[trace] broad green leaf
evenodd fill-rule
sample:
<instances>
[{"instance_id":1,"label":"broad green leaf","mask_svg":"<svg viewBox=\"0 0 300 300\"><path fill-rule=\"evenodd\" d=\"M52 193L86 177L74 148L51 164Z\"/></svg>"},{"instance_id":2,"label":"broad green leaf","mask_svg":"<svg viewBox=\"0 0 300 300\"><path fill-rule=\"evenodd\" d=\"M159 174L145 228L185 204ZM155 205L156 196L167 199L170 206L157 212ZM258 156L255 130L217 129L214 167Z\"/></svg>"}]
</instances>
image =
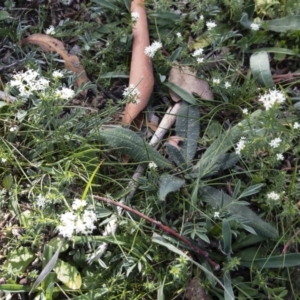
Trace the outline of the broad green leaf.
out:
<instances>
[{"instance_id":1,"label":"broad green leaf","mask_svg":"<svg viewBox=\"0 0 300 300\"><path fill-rule=\"evenodd\" d=\"M187 165L183 156L182 152L176 147L169 143L166 143L167 152L168 152L170 158L180 169L185 170L187 169Z\"/></svg>"},{"instance_id":2,"label":"broad green leaf","mask_svg":"<svg viewBox=\"0 0 300 300\"><path fill-rule=\"evenodd\" d=\"M48 262L46 266L45 266L40 274L34 283L30 291L30 293L45 279L52 270L56 264L57 262L60 251L64 244L63 240L58 247L55 253L52 257ZM46 254L44 253L46 259L49 259L48 254ZM50 248L49 251L47 249L46 252L47 253L52 250ZM51 247L50 245L49 248Z\"/></svg>"},{"instance_id":3,"label":"broad green leaf","mask_svg":"<svg viewBox=\"0 0 300 300\"><path fill-rule=\"evenodd\" d=\"M4 101L0 101L0 108L1 108L8 105L8 103Z\"/></svg>"},{"instance_id":4,"label":"broad green leaf","mask_svg":"<svg viewBox=\"0 0 300 300\"><path fill-rule=\"evenodd\" d=\"M230 256L231 252L231 248L232 238L231 228L229 223L227 219L223 219L222 222L222 227L223 245L223 253L224 251L225 255Z\"/></svg>"},{"instance_id":5,"label":"broad green leaf","mask_svg":"<svg viewBox=\"0 0 300 300\"><path fill-rule=\"evenodd\" d=\"M243 248L248 247L261 242L267 239L264 237L259 235L249 234L248 234L242 238L240 238L232 245L232 249L235 253L236 251L237 250Z\"/></svg>"},{"instance_id":6,"label":"broad green leaf","mask_svg":"<svg viewBox=\"0 0 300 300\"><path fill-rule=\"evenodd\" d=\"M265 20L264 24L266 28L267 29L272 31L284 33L288 31L294 31L299 30L300 26L300 16L294 15L295 16L291 16L293 15L285 17L266 21Z\"/></svg>"},{"instance_id":7,"label":"broad green leaf","mask_svg":"<svg viewBox=\"0 0 300 300\"><path fill-rule=\"evenodd\" d=\"M163 84L175 93L183 100L193 105L197 104L196 103L196 100L194 96L188 92L177 85L174 84L170 82L164 82Z\"/></svg>"},{"instance_id":8,"label":"broad green leaf","mask_svg":"<svg viewBox=\"0 0 300 300\"><path fill-rule=\"evenodd\" d=\"M249 226L254 229L257 234L270 238L277 238L278 234L277 230L272 226L264 221L249 208L246 206L233 203L232 202L233 199L228 195L214 188L210 187L206 187L201 190L203 200L209 203L214 207L220 207L221 201L223 201L223 207L227 210L230 215L235 215L239 216L243 218L243 223Z\"/></svg>"},{"instance_id":9,"label":"broad green leaf","mask_svg":"<svg viewBox=\"0 0 300 300\"><path fill-rule=\"evenodd\" d=\"M4 177L2 181L2 184L5 189L8 190L10 189L12 185L14 180L13 181L13 176L10 174L5 176Z\"/></svg>"},{"instance_id":10,"label":"broad green leaf","mask_svg":"<svg viewBox=\"0 0 300 300\"><path fill-rule=\"evenodd\" d=\"M264 186L264 184L256 184L254 185L247 188L247 189L242 192L238 198L239 199L255 194L259 192L262 186Z\"/></svg>"},{"instance_id":11,"label":"broad green leaf","mask_svg":"<svg viewBox=\"0 0 300 300\"><path fill-rule=\"evenodd\" d=\"M261 48L257 50L255 49L248 50L245 52L250 53L254 53L262 51L269 53L275 53L288 55L300 57L300 54L295 52L295 51L290 49L277 47L273 47L269 48Z\"/></svg>"},{"instance_id":12,"label":"broad green leaf","mask_svg":"<svg viewBox=\"0 0 300 300\"><path fill-rule=\"evenodd\" d=\"M101 6L114 10L118 10L118 7L117 6L113 4L111 0L107 1L109 0L93 0L91 1Z\"/></svg>"},{"instance_id":13,"label":"broad green leaf","mask_svg":"<svg viewBox=\"0 0 300 300\"><path fill-rule=\"evenodd\" d=\"M160 200L163 201L164 201L166 197L170 192L174 192L179 190L185 183L185 180L183 180L173 175L165 174L164 174L160 176L159 181L159 188L158 195Z\"/></svg>"},{"instance_id":14,"label":"broad green leaf","mask_svg":"<svg viewBox=\"0 0 300 300\"><path fill-rule=\"evenodd\" d=\"M166 20L176 20L180 18L180 15L172 12L166 11L164 12L153 12L148 14L149 17L152 18L156 18Z\"/></svg>"},{"instance_id":15,"label":"broad green leaf","mask_svg":"<svg viewBox=\"0 0 300 300\"><path fill-rule=\"evenodd\" d=\"M129 78L129 74L125 72L121 71L113 71L115 72L111 72L105 73L101 75L100 76L101 79L119 78Z\"/></svg>"},{"instance_id":16,"label":"broad green leaf","mask_svg":"<svg viewBox=\"0 0 300 300\"><path fill-rule=\"evenodd\" d=\"M194 158L196 151L198 141L200 132L200 115L198 106L191 105L185 102L183 102L178 113L176 121L175 129L176 135L183 138L184 140L180 145L180 151L184 158L186 163L190 162Z\"/></svg>"},{"instance_id":17,"label":"broad green leaf","mask_svg":"<svg viewBox=\"0 0 300 300\"><path fill-rule=\"evenodd\" d=\"M99 136L100 140L107 144L111 147L119 151L123 154L130 156L133 160L139 162L139 163L152 162L156 163L157 166L163 168L170 168L172 167L168 160L163 157L162 155L135 133L131 130L119 127L117 128L101 130Z\"/></svg>"},{"instance_id":18,"label":"broad green leaf","mask_svg":"<svg viewBox=\"0 0 300 300\"><path fill-rule=\"evenodd\" d=\"M17 284L0 284L0 290L1 292L14 293L20 293L29 292L30 290L30 286L23 285Z\"/></svg>"},{"instance_id":19,"label":"broad green leaf","mask_svg":"<svg viewBox=\"0 0 300 300\"><path fill-rule=\"evenodd\" d=\"M53 269L56 274L57 274L57 278L62 282L69 288L75 290L80 288L82 284L82 281L81 276L77 269L73 266L59 259L58 258L56 265Z\"/></svg>"},{"instance_id":20,"label":"broad green leaf","mask_svg":"<svg viewBox=\"0 0 300 300\"><path fill-rule=\"evenodd\" d=\"M231 279L230 272L225 272L223 276L224 285L226 289L227 292L224 291L224 300L233 300L235 299L232 284Z\"/></svg>"},{"instance_id":21,"label":"broad green leaf","mask_svg":"<svg viewBox=\"0 0 300 300\"><path fill-rule=\"evenodd\" d=\"M255 53L251 55L250 60L250 68L253 75L257 80L260 84L266 87L273 87L274 85L271 72L270 69L269 59L268 55L265 51L261 51Z\"/></svg>"},{"instance_id":22,"label":"broad green leaf","mask_svg":"<svg viewBox=\"0 0 300 300\"><path fill-rule=\"evenodd\" d=\"M240 22L245 28L250 29L250 27L253 22L250 20L249 19L249 18L247 13L242 13L242 18L241 16Z\"/></svg>"},{"instance_id":23,"label":"broad green leaf","mask_svg":"<svg viewBox=\"0 0 300 300\"><path fill-rule=\"evenodd\" d=\"M20 272L24 272L29 264L35 259L35 256L29 248L21 246L21 247L15 250L12 250L8 255L6 263L5 262L6 267L13 269L17 269Z\"/></svg>"},{"instance_id":24,"label":"broad green leaf","mask_svg":"<svg viewBox=\"0 0 300 300\"><path fill-rule=\"evenodd\" d=\"M182 47L178 47L171 55L168 60L172 62L173 62L177 59L180 54L182 50Z\"/></svg>"},{"instance_id":25,"label":"broad green leaf","mask_svg":"<svg viewBox=\"0 0 300 300\"><path fill-rule=\"evenodd\" d=\"M6 19L10 17L9 13L5 11L0 11L0 21L6 20Z\"/></svg>"}]
</instances>

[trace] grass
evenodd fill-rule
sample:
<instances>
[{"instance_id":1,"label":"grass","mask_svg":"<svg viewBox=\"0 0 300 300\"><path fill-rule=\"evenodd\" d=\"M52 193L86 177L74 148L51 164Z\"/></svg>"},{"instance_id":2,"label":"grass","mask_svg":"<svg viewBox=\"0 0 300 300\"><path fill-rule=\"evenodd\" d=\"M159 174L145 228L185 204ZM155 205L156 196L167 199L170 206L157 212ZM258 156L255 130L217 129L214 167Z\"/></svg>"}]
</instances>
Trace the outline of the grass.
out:
<instances>
[{"instance_id":1,"label":"grass","mask_svg":"<svg viewBox=\"0 0 300 300\"><path fill-rule=\"evenodd\" d=\"M144 114L143 126L136 128L121 127L121 117L125 104L132 96L122 97L129 80L133 21L130 16L130 0L98 0L67 3L61 0L52 5L46 1L38 5L31 2L6 0L0 13L0 91L0 204L0 299L11 296L26 299L265 299L299 299L300 282L298 245L299 241L299 122L299 45L300 6L297 1L264 1L190 0L185 2L165 0L146 1L150 40L163 43L152 58L156 86ZM66 50L77 56L90 81L79 84L81 74L64 69L64 63L58 52L48 52L41 46L20 42L29 36L44 32L63 42ZM175 84L169 79L169 72L175 66L193 73L197 77L188 93L180 80ZM153 132L165 117L169 107L179 108L174 115L175 124L167 130L160 141L153 141ZM204 89L200 79L207 81L212 93L211 100L192 93L197 88ZM182 96L182 103L174 106L170 90ZM191 83L191 77L184 73L184 79Z\"/></svg>"}]
</instances>

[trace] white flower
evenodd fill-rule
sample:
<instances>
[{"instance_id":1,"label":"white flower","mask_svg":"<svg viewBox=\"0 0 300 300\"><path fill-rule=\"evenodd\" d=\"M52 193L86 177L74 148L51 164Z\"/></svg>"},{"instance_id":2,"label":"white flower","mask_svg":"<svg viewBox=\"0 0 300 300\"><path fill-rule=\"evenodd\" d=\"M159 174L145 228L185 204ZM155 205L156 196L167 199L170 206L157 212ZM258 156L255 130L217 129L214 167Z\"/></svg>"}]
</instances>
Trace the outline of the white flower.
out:
<instances>
[{"instance_id":1,"label":"white flower","mask_svg":"<svg viewBox=\"0 0 300 300\"><path fill-rule=\"evenodd\" d=\"M131 14L131 18L133 22L136 22L140 16L139 13L140 12L132 12Z\"/></svg>"},{"instance_id":2,"label":"white flower","mask_svg":"<svg viewBox=\"0 0 300 300\"><path fill-rule=\"evenodd\" d=\"M62 72L55 70L54 70L52 74L52 75L55 79L62 78L64 76Z\"/></svg>"},{"instance_id":3,"label":"white flower","mask_svg":"<svg viewBox=\"0 0 300 300\"><path fill-rule=\"evenodd\" d=\"M83 200L75 198L73 202L72 207L73 210L77 210L87 205L87 204L86 200Z\"/></svg>"},{"instance_id":4,"label":"white flower","mask_svg":"<svg viewBox=\"0 0 300 300\"><path fill-rule=\"evenodd\" d=\"M157 41L154 41L151 45L146 47L144 51L145 55L146 55L151 58L153 58L158 49L162 48L162 43Z\"/></svg>"},{"instance_id":5,"label":"white flower","mask_svg":"<svg viewBox=\"0 0 300 300\"><path fill-rule=\"evenodd\" d=\"M140 92L134 84L130 84L129 87L128 87L123 91L123 95L125 98L129 98L129 102L131 102L137 104L140 102L139 95L140 97Z\"/></svg>"},{"instance_id":6,"label":"white flower","mask_svg":"<svg viewBox=\"0 0 300 300\"><path fill-rule=\"evenodd\" d=\"M45 198L45 197L40 194L37 196L36 203L36 205L42 208L44 208L46 199Z\"/></svg>"},{"instance_id":7,"label":"white flower","mask_svg":"<svg viewBox=\"0 0 300 300\"><path fill-rule=\"evenodd\" d=\"M203 63L204 62L204 58L202 56L201 58L199 57L195 60L199 63Z\"/></svg>"},{"instance_id":8,"label":"white flower","mask_svg":"<svg viewBox=\"0 0 300 300\"><path fill-rule=\"evenodd\" d=\"M280 198L280 194L277 193L273 191L269 193L268 192L267 197L268 199L277 200L281 199Z\"/></svg>"},{"instance_id":9,"label":"white flower","mask_svg":"<svg viewBox=\"0 0 300 300\"><path fill-rule=\"evenodd\" d=\"M220 84L220 79L218 78L213 78L212 80L213 84L217 84L216 85Z\"/></svg>"},{"instance_id":10,"label":"white flower","mask_svg":"<svg viewBox=\"0 0 300 300\"><path fill-rule=\"evenodd\" d=\"M202 55L204 50L203 48L199 48L195 50L192 55L194 57Z\"/></svg>"},{"instance_id":11,"label":"white flower","mask_svg":"<svg viewBox=\"0 0 300 300\"><path fill-rule=\"evenodd\" d=\"M55 33L55 29L53 25L52 25L47 29L45 30L45 34L50 35L54 35Z\"/></svg>"},{"instance_id":12,"label":"white flower","mask_svg":"<svg viewBox=\"0 0 300 300\"><path fill-rule=\"evenodd\" d=\"M2 163L4 163L8 160L7 159L2 157L1 160Z\"/></svg>"},{"instance_id":13,"label":"white flower","mask_svg":"<svg viewBox=\"0 0 300 300\"><path fill-rule=\"evenodd\" d=\"M18 127L14 126L13 128L12 126L9 130L10 132L14 132L17 131Z\"/></svg>"},{"instance_id":14,"label":"white flower","mask_svg":"<svg viewBox=\"0 0 300 300\"><path fill-rule=\"evenodd\" d=\"M182 36L180 32L177 32L176 35L178 38L181 38Z\"/></svg>"},{"instance_id":15,"label":"white flower","mask_svg":"<svg viewBox=\"0 0 300 300\"><path fill-rule=\"evenodd\" d=\"M150 169L156 169L157 167L156 163L152 162L150 162L148 166Z\"/></svg>"},{"instance_id":16,"label":"white flower","mask_svg":"<svg viewBox=\"0 0 300 300\"><path fill-rule=\"evenodd\" d=\"M271 141L269 144L272 148L276 148L279 147L280 144L282 140L280 139L282 138L276 138L272 140Z\"/></svg>"},{"instance_id":17,"label":"white flower","mask_svg":"<svg viewBox=\"0 0 300 300\"><path fill-rule=\"evenodd\" d=\"M294 130L295 129L299 129L300 128L300 124L297 122L296 121L293 125Z\"/></svg>"},{"instance_id":18,"label":"white flower","mask_svg":"<svg viewBox=\"0 0 300 300\"><path fill-rule=\"evenodd\" d=\"M55 95L59 98L67 100L74 97L75 94L73 90L69 88L64 87L60 90L56 90Z\"/></svg>"},{"instance_id":19,"label":"white flower","mask_svg":"<svg viewBox=\"0 0 300 300\"><path fill-rule=\"evenodd\" d=\"M202 16L201 14L199 17L200 20L203 20L204 18L203 14Z\"/></svg>"},{"instance_id":20,"label":"white flower","mask_svg":"<svg viewBox=\"0 0 300 300\"><path fill-rule=\"evenodd\" d=\"M227 81L224 83L225 88L227 89L231 87L231 83Z\"/></svg>"},{"instance_id":21,"label":"white flower","mask_svg":"<svg viewBox=\"0 0 300 300\"><path fill-rule=\"evenodd\" d=\"M264 95L260 96L259 100L258 101L263 103L264 106L266 110L268 110L274 106L276 104L282 104L286 99L283 93L282 92L275 89L271 90L269 90L269 92Z\"/></svg>"},{"instance_id":22,"label":"white flower","mask_svg":"<svg viewBox=\"0 0 300 300\"><path fill-rule=\"evenodd\" d=\"M220 216L220 212L214 212L214 218L219 218Z\"/></svg>"},{"instance_id":23,"label":"white flower","mask_svg":"<svg viewBox=\"0 0 300 300\"><path fill-rule=\"evenodd\" d=\"M248 110L249 109L245 108L243 110L242 108L242 113L246 115L248 114Z\"/></svg>"},{"instance_id":24,"label":"white flower","mask_svg":"<svg viewBox=\"0 0 300 300\"><path fill-rule=\"evenodd\" d=\"M245 139L246 139L245 137L241 137L241 138L237 144L236 146L235 153L239 155L241 154L241 152L245 147L246 143Z\"/></svg>"},{"instance_id":25,"label":"white flower","mask_svg":"<svg viewBox=\"0 0 300 300\"><path fill-rule=\"evenodd\" d=\"M284 160L284 156L281 154L276 154L276 159L280 161L280 160Z\"/></svg>"},{"instance_id":26,"label":"white flower","mask_svg":"<svg viewBox=\"0 0 300 300\"><path fill-rule=\"evenodd\" d=\"M258 31L260 27L260 25L256 23L252 23L250 26L251 30L256 31Z\"/></svg>"},{"instance_id":27,"label":"white flower","mask_svg":"<svg viewBox=\"0 0 300 300\"><path fill-rule=\"evenodd\" d=\"M216 23L212 21L208 21L207 23L206 21L206 25L208 29L209 30L210 30L218 25Z\"/></svg>"}]
</instances>

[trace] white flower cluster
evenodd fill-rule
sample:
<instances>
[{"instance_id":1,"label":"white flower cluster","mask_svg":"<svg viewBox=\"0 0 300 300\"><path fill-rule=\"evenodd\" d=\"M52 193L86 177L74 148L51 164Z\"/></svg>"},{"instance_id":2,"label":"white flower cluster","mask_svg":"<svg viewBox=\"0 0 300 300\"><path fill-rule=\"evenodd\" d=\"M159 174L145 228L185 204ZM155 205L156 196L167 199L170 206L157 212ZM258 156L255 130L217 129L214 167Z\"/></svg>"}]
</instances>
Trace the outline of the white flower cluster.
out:
<instances>
[{"instance_id":1,"label":"white flower cluster","mask_svg":"<svg viewBox=\"0 0 300 300\"><path fill-rule=\"evenodd\" d=\"M25 72L19 72L13 75L12 76L13 79L9 83L11 87L16 87L19 91L21 97L27 98L32 95L33 91L42 91L49 87L49 80L39 75L37 71L30 69Z\"/></svg>"},{"instance_id":2,"label":"white flower cluster","mask_svg":"<svg viewBox=\"0 0 300 300\"><path fill-rule=\"evenodd\" d=\"M217 26L217 24L213 21L209 21L207 22L206 23L207 29L210 30Z\"/></svg>"},{"instance_id":3,"label":"white flower cluster","mask_svg":"<svg viewBox=\"0 0 300 300\"><path fill-rule=\"evenodd\" d=\"M246 144L246 139L245 137L241 137L241 138L237 144L236 146L235 153L239 155L240 155L242 150L245 148Z\"/></svg>"},{"instance_id":4,"label":"white flower cluster","mask_svg":"<svg viewBox=\"0 0 300 300\"><path fill-rule=\"evenodd\" d=\"M138 104L140 101L139 97L140 93L140 92L137 88L137 87L132 84L130 84L129 87L128 87L123 91L123 95L124 97L129 99L129 102L131 102L135 104Z\"/></svg>"},{"instance_id":5,"label":"white flower cluster","mask_svg":"<svg viewBox=\"0 0 300 300\"><path fill-rule=\"evenodd\" d=\"M45 34L50 35L54 35L56 33L55 30L54 26L52 25L47 29L45 30Z\"/></svg>"},{"instance_id":6,"label":"white flower cluster","mask_svg":"<svg viewBox=\"0 0 300 300\"><path fill-rule=\"evenodd\" d=\"M140 15L139 16L139 12L132 12L131 14L131 18L134 23L137 21Z\"/></svg>"},{"instance_id":7,"label":"white flower cluster","mask_svg":"<svg viewBox=\"0 0 300 300\"><path fill-rule=\"evenodd\" d=\"M75 94L75 93L72 89L65 87L60 88L62 89L57 89L55 92L55 94L58 98L67 100L73 98Z\"/></svg>"},{"instance_id":8,"label":"white flower cluster","mask_svg":"<svg viewBox=\"0 0 300 300\"><path fill-rule=\"evenodd\" d=\"M161 48L162 48L162 43L157 41L154 41L151 45L146 47L144 51L145 55L146 55L151 58L153 58L156 52Z\"/></svg>"},{"instance_id":9,"label":"white flower cluster","mask_svg":"<svg viewBox=\"0 0 300 300\"><path fill-rule=\"evenodd\" d=\"M276 138L272 140L271 141L269 144L272 148L278 148L282 140L280 139L282 138Z\"/></svg>"},{"instance_id":10,"label":"white flower cluster","mask_svg":"<svg viewBox=\"0 0 300 300\"><path fill-rule=\"evenodd\" d=\"M193 57L196 57L196 59L198 63L201 63L205 60L203 59L205 58L201 57L204 51L204 49L200 47L201 48L196 49L192 54Z\"/></svg>"},{"instance_id":11,"label":"white flower cluster","mask_svg":"<svg viewBox=\"0 0 300 300\"><path fill-rule=\"evenodd\" d=\"M53 78L58 79L63 77L65 75L61 72L56 70L54 70L52 74Z\"/></svg>"},{"instance_id":12,"label":"white flower cluster","mask_svg":"<svg viewBox=\"0 0 300 300\"><path fill-rule=\"evenodd\" d=\"M300 128L300 124L297 122L296 121L293 125L294 130L295 129L299 129Z\"/></svg>"},{"instance_id":13,"label":"white flower cluster","mask_svg":"<svg viewBox=\"0 0 300 300\"><path fill-rule=\"evenodd\" d=\"M252 23L250 26L251 30L256 31L258 31L260 27L260 25L256 23Z\"/></svg>"},{"instance_id":14,"label":"white flower cluster","mask_svg":"<svg viewBox=\"0 0 300 300\"><path fill-rule=\"evenodd\" d=\"M269 193L268 192L267 197L268 199L275 200L275 201L280 199L280 194L277 193L273 191Z\"/></svg>"},{"instance_id":15,"label":"white flower cluster","mask_svg":"<svg viewBox=\"0 0 300 300\"><path fill-rule=\"evenodd\" d=\"M286 99L284 94L282 92L275 89L271 90L269 90L269 92L264 95L260 96L259 100L257 101L262 102L262 103L266 110L268 110L274 106L276 104L280 104L284 103Z\"/></svg>"},{"instance_id":16,"label":"white flower cluster","mask_svg":"<svg viewBox=\"0 0 300 300\"><path fill-rule=\"evenodd\" d=\"M150 162L148 166L149 168L154 170L157 169L157 164L154 162Z\"/></svg>"},{"instance_id":17,"label":"white flower cluster","mask_svg":"<svg viewBox=\"0 0 300 300\"><path fill-rule=\"evenodd\" d=\"M94 223L97 219L96 214L91 210L83 210L83 207L87 205L87 203L85 200L75 199L74 200L72 207L74 211L69 211L61 215L60 216L60 220L61 224L57 228L60 235L67 238L71 238L73 234L82 234L86 235L91 233L96 228Z\"/></svg>"}]
</instances>

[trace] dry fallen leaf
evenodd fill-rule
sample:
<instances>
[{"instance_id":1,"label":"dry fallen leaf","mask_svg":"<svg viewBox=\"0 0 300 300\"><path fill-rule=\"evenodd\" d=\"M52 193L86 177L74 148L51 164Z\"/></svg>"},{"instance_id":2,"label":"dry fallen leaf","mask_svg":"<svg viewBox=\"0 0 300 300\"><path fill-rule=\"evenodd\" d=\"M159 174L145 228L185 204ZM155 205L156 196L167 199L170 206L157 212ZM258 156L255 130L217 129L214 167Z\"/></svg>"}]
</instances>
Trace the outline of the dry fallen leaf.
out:
<instances>
[{"instance_id":1,"label":"dry fallen leaf","mask_svg":"<svg viewBox=\"0 0 300 300\"><path fill-rule=\"evenodd\" d=\"M37 45L45 52L57 52L64 59L65 63L65 68L69 70L74 72L78 77L76 82L79 87L81 84L89 82L89 80L84 69L81 64L77 56L72 54L68 53L64 46L62 42L54 38L44 34L33 34L22 40L20 44L28 43Z\"/></svg>"},{"instance_id":2,"label":"dry fallen leaf","mask_svg":"<svg viewBox=\"0 0 300 300\"><path fill-rule=\"evenodd\" d=\"M211 90L207 81L200 79L196 78L196 72L192 72L187 66L174 65L170 71L168 81L180 87L186 91L191 94L197 94L202 99L209 100L213 100L213 95ZM173 101L177 102L181 100L179 96L170 90L170 94Z\"/></svg>"},{"instance_id":3,"label":"dry fallen leaf","mask_svg":"<svg viewBox=\"0 0 300 300\"><path fill-rule=\"evenodd\" d=\"M179 150L182 148L179 146L179 142L183 142L184 140L185 139L179 136L171 136L167 139L167 143L175 147Z\"/></svg>"},{"instance_id":4,"label":"dry fallen leaf","mask_svg":"<svg viewBox=\"0 0 300 300\"><path fill-rule=\"evenodd\" d=\"M123 124L131 124L131 123L147 105L152 92L154 83L154 79L151 59L144 54L145 48L150 44L149 37L147 19L146 11L144 5L144 0L133 0L131 4L131 12L137 12L139 16L133 28L132 32L133 36L132 55L130 71L130 75L129 84L135 86L140 92L139 98L140 102L136 104L134 103L128 103L125 108L123 119Z\"/></svg>"}]
</instances>

